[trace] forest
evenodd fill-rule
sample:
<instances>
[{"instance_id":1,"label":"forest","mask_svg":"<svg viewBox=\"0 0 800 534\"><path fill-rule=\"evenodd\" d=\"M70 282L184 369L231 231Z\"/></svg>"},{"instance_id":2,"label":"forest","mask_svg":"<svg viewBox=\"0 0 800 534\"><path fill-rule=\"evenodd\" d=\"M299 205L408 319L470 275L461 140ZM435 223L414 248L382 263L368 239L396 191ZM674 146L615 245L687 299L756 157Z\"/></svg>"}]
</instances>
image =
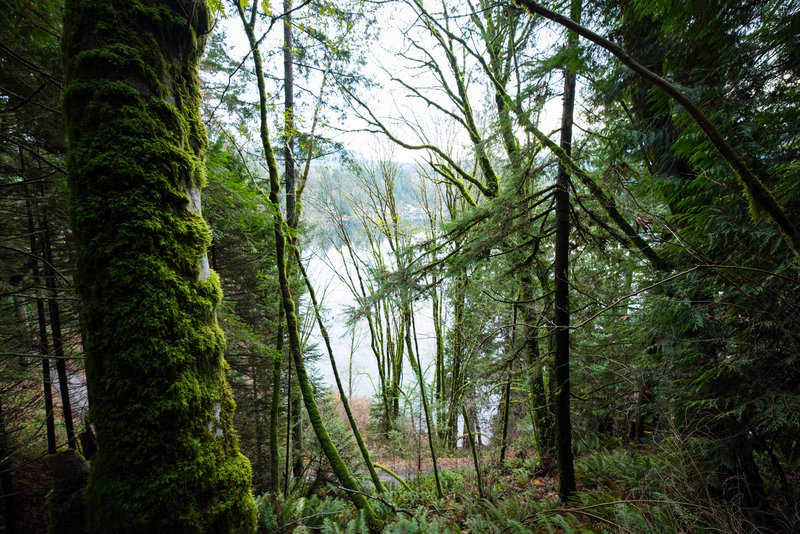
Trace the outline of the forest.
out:
<instances>
[{"instance_id":1,"label":"forest","mask_svg":"<svg viewBox=\"0 0 800 534\"><path fill-rule=\"evenodd\" d=\"M800 33L799 0L114 0L0 0L0 533L528 533L791 533L800 531Z\"/></svg>"}]
</instances>

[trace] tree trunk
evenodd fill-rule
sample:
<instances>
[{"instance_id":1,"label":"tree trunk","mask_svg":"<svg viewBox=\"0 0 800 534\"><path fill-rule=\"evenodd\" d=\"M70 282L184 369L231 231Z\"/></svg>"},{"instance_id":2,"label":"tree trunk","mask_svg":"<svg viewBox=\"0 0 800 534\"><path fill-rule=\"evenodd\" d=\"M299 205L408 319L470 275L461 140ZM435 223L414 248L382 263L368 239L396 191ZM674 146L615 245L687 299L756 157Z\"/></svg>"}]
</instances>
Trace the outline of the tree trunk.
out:
<instances>
[{"instance_id":1,"label":"tree trunk","mask_svg":"<svg viewBox=\"0 0 800 534\"><path fill-rule=\"evenodd\" d=\"M133 532L253 533L256 519L249 462L240 454L232 425L234 402L225 378L224 339L214 312L221 298L218 276L210 271L206 254L211 234L200 213L200 189L205 183L203 156L206 138L199 111L200 93L197 71L206 38L214 24L206 0L181 5L150 0L116 3L68 0L65 8L63 45L66 75L64 98L69 145L68 159L71 215L77 250L76 284L84 302L86 371L98 448L85 494L89 532Z\"/></svg>"},{"instance_id":2,"label":"tree trunk","mask_svg":"<svg viewBox=\"0 0 800 534\"><path fill-rule=\"evenodd\" d=\"M467 279L466 274L462 271L455 279L455 293L453 303L454 312L453 317L453 340L451 375L449 390L448 422L446 430L445 447L449 450L454 450L456 446L456 437L458 433L458 414L462 393L462 363L464 346L463 331L463 318L465 303L465 295Z\"/></svg>"},{"instance_id":3,"label":"tree trunk","mask_svg":"<svg viewBox=\"0 0 800 534\"><path fill-rule=\"evenodd\" d=\"M68 447L77 451L77 443L75 435L71 402L69 391L69 381L66 366L66 358L63 347L60 312L57 300L55 273L53 267L53 258L50 237L49 224L46 214L43 214L42 219L43 232L42 237L45 262L45 278L48 290L48 310L50 318L51 333L56 364L60 395L62 404L62 412L67 438Z\"/></svg>"},{"instance_id":4,"label":"tree trunk","mask_svg":"<svg viewBox=\"0 0 800 534\"><path fill-rule=\"evenodd\" d=\"M437 491L437 496L440 500L443 495L440 481L436 449L434 444L435 436L435 429L433 425L427 398L424 376L422 369L418 343L416 343L416 333L414 317L409 305L408 304L411 318L411 322L414 327L414 338L416 351L412 350L411 337L411 330L407 331L406 340L410 363L412 364L412 368L416 371L420 389L422 404L426 422L427 436Z\"/></svg>"},{"instance_id":5,"label":"tree trunk","mask_svg":"<svg viewBox=\"0 0 800 534\"><path fill-rule=\"evenodd\" d=\"M57 449L53 405L52 382L46 320L43 300L38 289L36 301L38 326L38 345L37 349L42 359L42 375L47 441L49 454L55 454ZM31 200L29 195L26 195L26 201L27 223L31 253L35 256L39 255L39 248L36 242L36 233ZM38 261L32 261L32 275L33 283L37 288L41 287Z\"/></svg>"},{"instance_id":6,"label":"tree trunk","mask_svg":"<svg viewBox=\"0 0 800 534\"><path fill-rule=\"evenodd\" d=\"M288 228L297 229L296 198L295 159L294 155L295 135L294 108L293 46L292 19L292 0L284 0L283 4L284 12L284 39L283 54L284 76L284 93L285 97L284 110L284 172L287 218ZM294 240L290 236L290 241Z\"/></svg>"},{"instance_id":7,"label":"tree trunk","mask_svg":"<svg viewBox=\"0 0 800 534\"><path fill-rule=\"evenodd\" d=\"M465 428L472 456L474 468L476 473L478 494L479 494L479 498L484 498L482 476L477 453L477 449L474 436L471 428L470 421L466 408L462 404L462 412L464 419Z\"/></svg>"},{"instance_id":8,"label":"tree trunk","mask_svg":"<svg viewBox=\"0 0 800 534\"><path fill-rule=\"evenodd\" d=\"M383 307L384 311L384 319L386 323L386 335L387 343L386 347L387 361L387 366L390 371L390 406L389 429L394 428L394 424L400 413L399 404L401 394L402 372L402 366L404 350L404 345L402 329L402 325L398 326L396 321L393 321L389 314L389 306L385 304ZM392 335L392 331L393 325L396 336Z\"/></svg>"},{"instance_id":9,"label":"tree trunk","mask_svg":"<svg viewBox=\"0 0 800 534\"><path fill-rule=\"evenodd\" d=\"M281 296L285 313L290 353L295 366L298 381L311 425L326 456L334 472L356 508L363 513L368 526L372 532L380 532L383 526L371 505L361 491L357 482L348 469L326 429L314 397L313 389L302 358L295 305L292 297L286 270L286 237L284 231L284 221L280 209L275 209L274 216L276 258ZM237 1L236 7L251 46L259 94L259 103L260 135L268 169L270 181L269 199L277 208L280 189L279 174L267 127L267 98L261 57L254 31L258 3L252 3L249 21L241 3Z\"/></svg>"},{"instance_id":10,"label":"tree trunk","mask_svg":"<svg viewBox=\"0 0 800 534\"><path fill-rule=\"evenodd\" d=\"M499 463L501 466L504 464L506 455L509 423L509 415L511 387L511 383L512 381L510 373L504 388L502 404L503 410L502 412L501 445L499 456Z\"/></svg>"},{"instance_id":11,"label":"tree trunk","mask_svg":"<svg viewBox=\"0 0 800 534\"><path fill-rule=\"evenodd\" d=\"M524 305L522 309L522 320L526 324L525 347L526 361L528 370L530 411L534 435L534 441L540 461L553 456L555 452L555 435L554 416L552 397L552 366L543 365L539 343L539 335L536 326L540 326L542 322L542 316L536 318L530 305ZM521 285L523 300L529 300L534 299L533 278L529 273L521 277ZM541 271L538 275L542 293L546 295L550 292L547 283L547 276ZM550 306L549 301L543 308L547 310Z\"/></svg>"},{"instance_id":12,"label":"tree trunk","mask_svg":"<svg viewBox=\"0 0 800 534\"><path fill-rule=\"evenodd\" d=\"M499 457L499 463L502 467L505 461L509 424L510 399L511 393L512 373L508 372L507 380L503 391L502 403L501 442ZM517 317L518 309L518 305L514 303L513 308L512 332L509 347L511 351L515 350Z\"/></svg>"},{"instance_id":13,"label":"tree trunk","mask_svg":"<svg viewBox=\"0 0 800 534\"><path fill-rule=\"evenodd\" d=\"M302 406L302 387L300 393L296 393L291 396L292 408L291 414L292 434L292 440L294 452L294 460L292 469L293 475L296 479L303 478L305 471L305 466L302 453L304 449ZM300 375L299 370L295 367L295 374L299 380Z\"/></svg>"},{"instance_id":14,"label":"tree trunk","mask_svg":"<svg viewBox=\"0 0 800 534\"><path fill-rule=\"evenodd\" d=\"M432 282L433 287L432 292L432 304L433 324L436 342L435 374L434 379L434 395L438 436L441 440L443 436L443 429L445 426L444 409L445 399L445 365L444 361L445 351L445 346L441 299L435 276Z\"/></svg>"},{"instance_id":15,"label":"tree trunk","mask_svg":"<svg viewBox=\"0 0 800 534\"><path fill-rule=\"evenodd\" d=\"M284 107L284 171L287 226L296 231L298 223L298 216L296 208L296 181L294 149L295 141L293 60L292 4L291 0L284 0L283 4L284 12L284 40L283 53L285 102ZM293 466L293 471L295 478L303 477L304 467L301 451L303 450L303 434L301 402L300 396L296 395L290 400L293 404L292 411L292 434L293 444L296 456ZM288 239L290 246L296 246L297 242L294 232L289 232ZM292 280L293 262L289 261L287 265L290 280Z\"/></svg>"},{"instance_id":16,"label":"tree trunk","mask_svg":"<svg viewBox=\"0 0 800 534\"><path fill-rule=\"evenodd\" d=\"M292 384L292 362L290 357L287 363L287 401L286 406L287 410L286 417L285 450L285 463L283 479L283 491L284 495L288 495L288 488L290 477L291 449L291 426L293 405L290 401L293 389ZM283 312L283 301L281 296L281 302L279 324L279 330L280 346L283 347L283 330L282 328L285 323L285 316Z\"/></svg>"},{"instance_id":17,"label":"tree trunk","mask_svg":"<svg viewBox=\"0 0 800 534\"><path fill-rule=\"evenodd\" d=\"M270 410L269 444L270 452L270 491L276 494L280 492L280 464L279 441L279 422L282 368L282 359L283 331L282 327L283 321L282 301L279 305L278 337L276 341L276 349L273 357L272 368L272 386Z\"/></svg>"},{"instance_id":18,"label":"tree trunk","mask_svg":"<svg viewBox=\"0 0 800 534\"><path fill-rule=\"evenodd\" d=\"M570 414L570 337L569 282L568 278L570 219L570 178L565 166L559 162L555 198L556 203L555 272L555 291L554 296L555 318L555 351L554 364L556 383L555 404L557 461L559 476L559 498L566 503L576 489L572 450ZM575 74L573 66L567 65L564 70L564 88L560 146L568 156L571 156L572 130L575 94ZM571 13L573 18L580 18L581 0L572 0ZM568 35L568 48L573 50L577 48L577 35L571 32Z\"/></svg>"}]
</instances>

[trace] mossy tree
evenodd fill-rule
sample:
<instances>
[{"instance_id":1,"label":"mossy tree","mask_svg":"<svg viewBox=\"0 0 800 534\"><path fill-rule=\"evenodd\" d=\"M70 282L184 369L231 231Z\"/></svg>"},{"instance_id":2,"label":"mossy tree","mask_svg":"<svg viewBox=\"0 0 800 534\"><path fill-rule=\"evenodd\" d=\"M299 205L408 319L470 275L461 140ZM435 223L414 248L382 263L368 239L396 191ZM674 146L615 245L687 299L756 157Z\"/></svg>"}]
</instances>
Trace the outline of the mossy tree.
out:
<instances>
[{"instance_id":1,"label":"mossy tree","mask_svg":"<svg viewBox=\"0 0 800 534\"><path fill-rule=\"evenodd\" d=\"M250 494L250 465L239 452L232 425L233 399L224 378L223 338L214 314L221 295L217 276L209 270L205 254L211 235L200 213L199 192L205 181L203 158L206 136L199 115L198 62L213 21L207 3L136 1L112 3L89 0L70 0L66 4L63 44L67 83L64 99L69 141L68 162L71 213L77 251L76 282L83 300L87 336L85 346L92 421L96 428L98 451L85 493L88 532L252 532L255 528L255 506Z\"/></svg>"},{"instance_id":2,"label":"mossy tree","mask_svg":"<svg viewBox=\"0 0 800 534\"><path fill-rule=\"evenodd\" d=\"M576 490L573 460L570 400L570 338L569 257L570 215L570 175L563 163L559 161L555 198L555 220L556 232L555 237L554 282L554 366L556 382L555 404L556 442L559 479L559 495L562 501L566 502ZM571 155L573 118L575 103L575 93L576 77L574 67L568 64L564 70L564 91L562 101L562 115L560 139L560 147L567 155ZM579 21L581 12L581 0L573 0L571 4L571 17ZM569 33L567 40L567 46L570 53L575 53L578 42L577 34Z\"/></svg>"}]
</instances>

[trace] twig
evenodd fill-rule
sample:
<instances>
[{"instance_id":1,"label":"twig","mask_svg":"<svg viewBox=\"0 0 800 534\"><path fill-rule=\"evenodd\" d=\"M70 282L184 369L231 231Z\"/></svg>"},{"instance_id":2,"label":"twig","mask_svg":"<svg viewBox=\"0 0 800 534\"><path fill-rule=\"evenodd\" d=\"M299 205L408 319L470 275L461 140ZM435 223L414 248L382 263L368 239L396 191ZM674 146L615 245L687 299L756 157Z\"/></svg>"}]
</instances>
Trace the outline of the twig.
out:
<instances>
[{"instance_id":1,"label":"twig","mask_svg":"<svg viewBox=\"0 0 800 534\"><path fill-rule=\"evenodd\" d=\"M49 267L65 282L68 287L72 287L72 282L49 262L44 258L38 255L19 249L3 245L0 245L0 249L2 249L22 254L27 256L37 261L40 261Z\"/></svg>"}]
</instances>

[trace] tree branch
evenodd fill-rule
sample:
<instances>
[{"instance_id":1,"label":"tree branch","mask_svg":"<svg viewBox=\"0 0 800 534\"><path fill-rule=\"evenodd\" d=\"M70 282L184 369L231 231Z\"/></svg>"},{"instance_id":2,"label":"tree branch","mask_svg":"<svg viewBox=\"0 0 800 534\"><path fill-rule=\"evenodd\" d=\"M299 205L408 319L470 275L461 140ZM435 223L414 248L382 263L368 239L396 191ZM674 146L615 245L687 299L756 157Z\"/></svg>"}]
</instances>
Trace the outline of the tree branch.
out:
<instances>
[{"instance_id":1,"label":"tree branch","mask_svg":"<svg viewBox=\"0 0 800 534\"><path fill-rule=\"evenodd\" d=\"M778 204L771 192L767 190L762 181L747 165L744 160L730 145L710 120L691 99L670 82L640 64L629 55L618 45L570 19L547 9L532 0L513 0L514 5L521 7L533 14L537 14L559 24L607 50L638 75L656 86L681 105L703 131L714 146L739 178L745 190L745 194L749 202L754 220L758 220L765 213L781 228L788 243L796 255L800 256L800 232L791 222Z\"/></svg>"}]
</instances>

